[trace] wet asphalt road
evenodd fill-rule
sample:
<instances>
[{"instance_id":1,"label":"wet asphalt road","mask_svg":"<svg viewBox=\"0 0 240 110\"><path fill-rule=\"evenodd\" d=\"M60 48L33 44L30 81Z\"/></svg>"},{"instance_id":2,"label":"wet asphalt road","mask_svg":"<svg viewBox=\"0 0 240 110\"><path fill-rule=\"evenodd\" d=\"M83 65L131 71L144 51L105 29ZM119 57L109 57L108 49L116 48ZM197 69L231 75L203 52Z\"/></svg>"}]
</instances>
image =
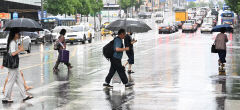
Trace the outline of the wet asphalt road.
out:
<instances>
[{"instance_id":1,"label":"wet asphalt road","mask_svg":"<svg viewBox=\"0 0 240 110\"><path fill-rule=\"evenodd\" d=\"M240 91L239 62L240 50L238 32L233 34L228 34L229 38L227 56L227 63L225 69L226 76L219 75L217 60L219 55L210 53L211 46L217 33L209 34L201 34L199 30L195 33L181 33L181 31L173 34L157 34L157 25L149 20L145 20L154 29L147 33L135 34L134 36L138 41L135 45L135 65L132 67L135 72L132 77L134 78L135 84L133 88L125 89L123 85L114 84L113 90L104 89L102 85L109 70L110 63L106 60L102 54L102 47L112 39L112 36L102 37L96 37L92 43L82 44L67 45L70 52L70 61L74 67L71 71L67 71L66 65L61 64L59 67L60 71L57 73L53 73L52 69L55 63L57 56L57 52L53 50L53 44L43 44L33 45L32 53L28 54L24 54L20 56L20 67L24 74L27 84L34 87L28 92L34 96L34 98L25 102L21 102L21 98L17 87L14 87L12 95L14 102L13 104L0 104L0 109L13 110L17 109L24 110L109 110L113 109L118 110L238 110L240 106ZM0 84L2 89L8 71L4 68L0 73ZM123 63L128 59L124 52ZM1 93L0 98L4 97Z\"/></svg>"}]
</instances>

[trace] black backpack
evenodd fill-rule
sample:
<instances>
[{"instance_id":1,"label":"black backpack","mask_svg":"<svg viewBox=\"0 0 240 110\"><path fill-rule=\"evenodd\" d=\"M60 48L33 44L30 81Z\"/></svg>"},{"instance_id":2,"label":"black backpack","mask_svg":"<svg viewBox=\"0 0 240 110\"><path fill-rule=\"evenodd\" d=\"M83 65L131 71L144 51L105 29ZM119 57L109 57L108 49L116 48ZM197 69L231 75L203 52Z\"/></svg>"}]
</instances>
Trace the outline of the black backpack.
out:
<instances>
[{"instance_id":1,"label":"black backpack","mask_svg":"<svg viewBox=\"0 0 240 110\"><path fill-rule=\"evenodd\" d=\"M114 40L117 38L115 38L103 47L103 53L104 57L108 60L113 57L114 51Z\"/></svg>"}]
</instances>

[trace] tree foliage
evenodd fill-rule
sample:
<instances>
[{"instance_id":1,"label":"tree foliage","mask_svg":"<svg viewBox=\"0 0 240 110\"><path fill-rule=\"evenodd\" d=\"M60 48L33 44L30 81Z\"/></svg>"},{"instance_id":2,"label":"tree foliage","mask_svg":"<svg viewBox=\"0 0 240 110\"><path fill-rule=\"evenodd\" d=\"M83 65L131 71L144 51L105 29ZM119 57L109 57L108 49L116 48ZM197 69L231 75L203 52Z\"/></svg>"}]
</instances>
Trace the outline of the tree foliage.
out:
<instances>
[{"instance_id":1,"label":"tree foliage","mask_svg":"<svg viewBox=\"0 0 240 110\"><path fill-rule=\"evenodd\" d=\"M240 1L238 0L225 0L226 4L231 8L231 10L238 14L240 13Z\"/></svg>"},{"instance_id":2,"label":"tree foliage","mask_svg":"<svg viewBox=\"0 0 240 110\"><path fill-rule=\"evenodd\" d=\"M138 2L138 0L119 0L118 3L124 11L126 13L128 8L129 8L136 5ZM139 7L140 7L140 6L139 5Z\"/></svg>"},{"instance_id":3,"label":"tree foliage","mask_svg":"<svg viewBox=\"0 0 240 110\"><path fill-rule=\"evenodd\" d=\"M76 4L79 4L79 0L44 0L44 9L48 11L50 13L54 15L61 14L74 14L75 12L75 8Z\"/></svg>"},{"instance_id":4,"label":"tree foliage","mask_svg":"<svg viewBox=\"0 0 240 110\"><path fill-rule=\"evenodd\" d=\"M189 4L185 7L188 8L192 8L197 6L195 2L189 2Z\"/></svg>"},{"instance_id":5,"label":"tree foliage","mask_svg":"<svg viewBox=\"0 0 240 110\"><path fill-rule=\"evenodd\" d=\"M103 6L103 1L101 0L88 0L88 1L90 8L90 13L93 15L95 15L102 10Z\"/></svg>"},{"instance_id":6,"label":"tree foliage","mask_svg":"<svg viewBox=\"0 0 240 110\"><path fill-rule=\"evenodd\" d=\"M84 15L89 15L90 13L95 14L100 11L103 7L103 3L102 0L44 0L44 9L48 11L50 13L54 15L61 14L76 14L78 13Z\"/></svg>"}]
</instances>

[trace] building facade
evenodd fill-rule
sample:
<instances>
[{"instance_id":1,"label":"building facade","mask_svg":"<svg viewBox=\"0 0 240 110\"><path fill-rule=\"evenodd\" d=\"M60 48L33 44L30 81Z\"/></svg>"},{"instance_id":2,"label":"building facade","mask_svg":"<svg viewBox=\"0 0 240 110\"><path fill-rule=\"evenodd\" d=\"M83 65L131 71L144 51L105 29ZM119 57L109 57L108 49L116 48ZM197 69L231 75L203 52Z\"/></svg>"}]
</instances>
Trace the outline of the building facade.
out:
<instances>
[{"instance_id":1,"label":"building facade","mask_svg":"<svg viewBox=\"0 0 240 110\"><path fill-rule=\"evenodd\" d=\"M38 20L38 12L41 8L41 0L0 0L0 13L9 13L10 15L10 19L14 18L12 17L22 18L22 17L26 18L30 18L36 20ZM14 16L13 17L13 13L16 13L14 14L18 16ZM1 18L0 19L4 19L3 18ZM5 17L4 20L5 19L6 19Z\"/></svg>"}]
</instances>

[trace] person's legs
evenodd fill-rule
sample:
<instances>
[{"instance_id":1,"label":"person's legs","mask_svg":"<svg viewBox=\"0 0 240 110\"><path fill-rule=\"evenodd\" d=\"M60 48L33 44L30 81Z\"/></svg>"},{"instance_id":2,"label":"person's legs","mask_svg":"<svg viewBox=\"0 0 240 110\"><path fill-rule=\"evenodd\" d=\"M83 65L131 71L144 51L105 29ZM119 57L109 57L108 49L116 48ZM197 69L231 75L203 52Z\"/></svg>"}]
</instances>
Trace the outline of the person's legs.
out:
<instances>
[{"instance_id":1,"label":"person's legs","mask_svg":"<svg viewBox=\"0 0 240 110\"><path fill-rule=\"evenodd\" d=\"M3 88L3 92L2 90L3 94L5 92L5 88L8 81L8 75L5 80L4 87ZM9 76L9 71L8 74Z\"/></svg>"},{"instance_id":2,"label":"person's legs","mask_svg":"<svg viewBox=\"0 0 240 110\"><path fill-rule=\"evenodd\" d=\"M113 65L113 63L114 63L112 59L110 59L111 65L109 72L106 78L105 77L105 82L109 84L116 71L116 70Z\"/></svg>"},{"instance_id":3,"label":"person's legs","mask_svg":"<svg viewBox=\"0 0 240 110\"><path fill-rule=\"evenodd\" d=\"M58 70L58 67L60 63L59 59L57 59L56 63L53 69L54 69L54 71Z\"/></svg>"},{"instance_id":4,"label":"person's legs","mask_svg":"<svg viewBox=\"0 0 240 110\"><path fill-rule=\"evenodd\" d=\"M129 59L128 60L129 65L128 70L129 75L130 73L134 73L131 68L132 68L132 64L134 64L134 55L133 51L129 52L128 51L127 55Z\"/></svg>"},{"instance_id":5,"label":"person's legs","mask_svg":"<svg viewBox=\"0 0 240 110\"><path fill-rule=\"evenodd\" d=\"M16 83L20 91L22 97L25 98L27 97L26 92L24 87L24 83L23 79L20 75L19 71L17 69L16 74L17 72L16 77Z\"/></svg>"},{"instance_id":6,"label":"person's legs","mask_svg":"<svg viewBox=\"0 0 240 110\"><path fill-rule=\"evenodd\" d=\"M69 69L73 68L72 67L70 63L68 62L66 63L64 63L68 68Z\"/></svg>"},{"instance_id":7,"label":"person's legs","mask_svg":"<svg viewBox=\"0 0 240 110\"><path fill-rule=\"evenodd\" d=\"M8 76L8 80L6 85L6 89L4 93L4 97L3 100L11 100L12 86L13 88L13 86L16 81L17 76L16 75L17 73L15 72L19 70L17 69L8 69L9 73Z\"/></svg>"},{"instance_id":8,"label":"person's legs","mask_svg":"<svg viewBox=\"0 0 240 110\"><path fill-rule=\"evenodd\" d=\"M113 63L114 61L113 65L114 69L115 67L117 71L123 84L127 84L128 83L128 79L125 73L124 69L122 65L121 60L113 58Z\"/></svg>"},{"instance_id":9,"label":"person's legs","mask_svg":"<svg viewBox=\"0 0 240 110\"><path fill-rule=\"evenodd\" d=\"M128 61L127 61L124 66L125 68L128 64Z\"/></svg>"},{"instance_id":10,"label":"person's legs","mask_svg":"<svg viewBox=\"0 0 240 110\"><path fill-rule=\"evenodd\" d=\"M26 91L27 91L33 88L32 86L27 86L25 79L24 78L23 73L20 69L21 76L24 82L24 87Z\"/></svg>"}]
</instances>

